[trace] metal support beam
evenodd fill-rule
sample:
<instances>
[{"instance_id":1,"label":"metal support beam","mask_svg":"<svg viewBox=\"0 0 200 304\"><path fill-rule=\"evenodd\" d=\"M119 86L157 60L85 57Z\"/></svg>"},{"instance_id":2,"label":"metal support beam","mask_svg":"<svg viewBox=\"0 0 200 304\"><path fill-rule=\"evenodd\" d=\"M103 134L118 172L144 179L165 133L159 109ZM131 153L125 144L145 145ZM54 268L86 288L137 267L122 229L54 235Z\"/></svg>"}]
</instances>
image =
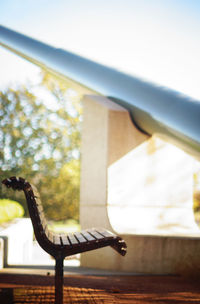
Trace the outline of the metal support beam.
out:
<instances>
[{"instance_id":1,"label":"metal support beam","mask_svg":"<svg viewBox=\"0 0 200 304\"><path fill-rule=\"evenodd\" d=\"M189 153L200 159L200 101L192 99L174 91L157 86L103 65L97 63L64 50L55 48L39 41L26 36L4 27L0 25L0 45L8 49L18 55L37 65L51 73L75 83L81 88L87 91L106 96L129 111L134 123L138 126L139 129L149 134L156 134L166 140L178 146Z\"/></svg>"}]
</instances>

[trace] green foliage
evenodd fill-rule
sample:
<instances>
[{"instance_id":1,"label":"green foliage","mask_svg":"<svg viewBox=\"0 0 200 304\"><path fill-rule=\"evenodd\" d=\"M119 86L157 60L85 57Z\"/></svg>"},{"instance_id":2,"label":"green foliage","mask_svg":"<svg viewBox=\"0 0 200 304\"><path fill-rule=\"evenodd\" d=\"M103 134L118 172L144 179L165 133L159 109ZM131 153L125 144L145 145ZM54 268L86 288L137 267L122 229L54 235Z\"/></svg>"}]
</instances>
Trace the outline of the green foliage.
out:
<instances>
[{"instance_id":1,"label":"green foliage","mask_svg":"<svg viewBox=\"0 0 200 304\"><path fill-rule=\"evenodd\" d=\"M52 78L47 74L43 73L41 84L37 86L33 87L29 85L25 87L18 87L16 90L9 88L5 92L0 92L0 175L4 178L11 176L22 176L34 184L38 189L41 195L42 201L47 217L54 220L62 220L70 218L78 219L79 183L80 159L80 132L82 109L79 96L75 92L68 88L62 83ZM0 197L8 197L21 201L27 215L27 208L24 197L18 193L15 194L11 191L4 191L0 188ZM40 95L45 96L43 101L40 100Z\"/></svg>"},{"instance_id":2,"label":"green foliage","mask_svg":"<svg viewBox=\"0 0 200 304\"><path fill-rule=\"evenodd\" d=\"M42 199L45 203L45 211L50 219L59 220L63 220L72 218L78 220L79 216L79 198L80 176L80 161L75 159L63 165L63 167L59 170L59 174L56 178L52 177L44 176L42 182ZM54 211L56 207L56 212Z\"/></svg>"},{"instance_id":3,"label":"green foliage","mask_svg":"<svg viewBox=\"0 0 200 304\"><path fill-rule=\"evenodd\" d=\"M23 208L18 202L6 199L0 199L0 224L3 223L7 222L15 218L18 218L23 216L24 214L24 210Z\"/></svg>"},{"instance_id":4,"label":"green foliage","mask_svg":"<svg viewBox=\"0 0 200 304\"><path fill-rule=\"evenodd\" d=\"M50 226L51 230L57 233L73 233L79 231L80 231L80 224L75 220L71 219L71 220L64 221L60 221L52 223Z\"/></svg>"},{"instance_id":5,"label":"green foliage","mask_svg":"<svg viewBox=\"0 0 200 304\"><path fill-rule=\"evenodd\" d=\"M198 171L194 174L193 197L193 208L195 220L199 227L200 225L200 172Z\"/></svg>"}]
</instances>

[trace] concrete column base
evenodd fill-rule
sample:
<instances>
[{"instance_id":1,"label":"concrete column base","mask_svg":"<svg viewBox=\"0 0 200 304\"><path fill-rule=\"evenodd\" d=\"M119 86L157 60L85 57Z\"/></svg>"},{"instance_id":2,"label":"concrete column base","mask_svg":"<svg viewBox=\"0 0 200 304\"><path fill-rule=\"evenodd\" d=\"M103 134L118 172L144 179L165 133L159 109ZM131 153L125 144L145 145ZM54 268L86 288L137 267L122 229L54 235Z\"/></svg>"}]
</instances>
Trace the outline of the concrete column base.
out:
<instances>
[{"instance_id":1,"label":"concrete column base","mask_svg":"<svg viewBox=\"0 0 200 304\"><path fill-rule=\"evenodd\" d=\"M114 270L138 273L163 274L198 273L200 269L199 263L200 255L199 229L195 223L192 208L192 168L193 160L185 154L176 150L164 143L155 140L140 132L133 124L127 111L103 97L97 96L85 96L83 100L83 118L81 180L80 211L80 220L82 229L101 226L119 234L128 244L128 254L123 258L110 247L96 250L81 255L81 265L85 267ZM117 218L111 217L112 208L119 208ZM130 230L127 226L128 217L123 218L124 210L128 210ZM166 165L166 158L171 153L171 158ZM121 207L123 212L119 212Z\"/></svg>"},{"instance_id":2,"label":"concrete column base","mask_svg":"<svg viewBox=\"0 0 200 304\"><path fill-rule=\"evenodd\" d=\"M200 255L200 239L198 238L179 237L151 236L120 235L126 242L128 246L128 250L127 254L124 258L109 248L105 248L95 251L82 254L81 259L81 265L85 267L103 269L115 270L127 272L132 272L138 274L177 274L193 276L200 276L200 267L199 263Z\"/></svg>"}]
</instances>

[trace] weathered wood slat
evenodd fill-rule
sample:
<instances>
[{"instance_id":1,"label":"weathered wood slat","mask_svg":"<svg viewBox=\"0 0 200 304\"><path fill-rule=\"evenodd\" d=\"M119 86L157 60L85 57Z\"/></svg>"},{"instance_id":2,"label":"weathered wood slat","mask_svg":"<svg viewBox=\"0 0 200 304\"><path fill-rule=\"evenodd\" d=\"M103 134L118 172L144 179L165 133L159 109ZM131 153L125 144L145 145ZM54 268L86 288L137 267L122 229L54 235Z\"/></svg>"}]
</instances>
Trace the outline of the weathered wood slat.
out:
<instances>
[{"instance_id":1,"label":"weathered wood slat","mask_svg":"<svg viewBox=\"0 0 200 304\"><path fill-rule=\"evenodd\" d=\"M100 240L105 238L105 236L104 236L93 229L88 230L86 231L91 234L93 236L98 240Z\"/></svg>"},{"instance_id":2,"label":"weathered wood slat","mask_svg":"<svg viewBox=\"0 0 200 304\"><path fill-rule=\"evenodd\" d=\"M31 185L32 191L34 192L34 196L38 198L40 198L40 195L36 187L32 184Z\"/></svg>"},{"instance_id":3,"label":"weathered wood slat","mask_svg":"<svg viewBox=\"0 0 200 304\"><path fill-rule=\"evenodd\" d=\"M54 236L52 232L48 230L48 232L46 233L49 240L49 241L53 243L54 241Z\"/></svg>"},{"instance_id":4,"label":"weathered wood slat","mask_svg":"<svg viewBox=\"0 0 200 304\"><path fill-rule=\"evenodd\" d=\"M39 215L40 217L40 221L43 227L46 227L47 225L47 223L44 213L40 213Z\"/></svg>"},{"instance_id":5,"label":"weathered wood slat","mask_svg":"<svg viewBox=\"0 0 200 304\"><path fill-rule=\"evenodd\" d=\"M54 234L53 237L53 241L55 245L62 245L60 235L58 234Z\"/></svg>"},{"instance_id":6,"label":"weathered wood slat","mask_svg":"<svg viewBox=\"0 0 200 304\"><path fill-rule=\"evenodd\" d=\"M74 234L78 240L80 244L85 243L87 243L87 241L80 232L75 232Z\"/></svg>"},{"instance_id":7,"label":"weathered wood slat","mask_svg":"<svg viewBox=\"0 0 200 304\"><path fill-rule=\"evenodd\" d=\"M40 212L43 211L43 208L41 203L39 203L41 202L37 200L39 199L35 200L37 207Z\"/></svg>"},{"instance_id":8,"label":"weathered wood slat","mask_svg":"<svg viewBox=\"0 0 200 304\"><path fill-rule=\"evenodd\" d=\"M65 235L61 235L61 241L63 246L70 246L70 243L68 237Z\"/></svg>"},{"instance_id":9,"label":"weathered wood slat","mask_svg":"<svg viewBox=\"0 0 200 304\"><path fill-rule=\"evenodd\" d=\"M109 231L101 228L96 228L95 230L99 233L106 237L107 238L111 238L115 237L115 235Z\"/></svg>"},{"instance_id":10,"label":"weathered wood slat","mask_svg":"<svg viewBox=\"0 0 200 304\"><path fill-rule=\"evenodd\" d=\"M48 228L47 221L44 226L43 224L43 229L42 233L44 233L48 239L49 233L49 229Z\"/></svg>"},{"instance_id":11,"label":"weathered wood slat","mask_svg":"<svg viewBox=\"0 0 200 304\"><path fill-rule=\"evenodd\" d=\"M43 213L44 215L44 211L43 208L41 208L40 204L39 207L36 203L35 207L36 206L38 213L42 215Z\"/></svg>"},{"instance_id":12,"label":"weathered wood slat","mask_svg":"<svg viewBox=\"0 0 200 304\"><path fill-rule=\"evenodd\" d=\"M81 231L81 233L86 240L90 242L92 242L96 241L96 239L86 231Z\"/></svg>"},{"instance_id":13,"label":"weathered wood slat","mask_svg":"<svg viewBox=\"0 0 200 304\"><path fill-rule=\"evenodd\" d=\"M79 244L78 240L76 238L73 234L68 234L67 236L72 246L73 245Z\"/></svg>"}]
</instances>

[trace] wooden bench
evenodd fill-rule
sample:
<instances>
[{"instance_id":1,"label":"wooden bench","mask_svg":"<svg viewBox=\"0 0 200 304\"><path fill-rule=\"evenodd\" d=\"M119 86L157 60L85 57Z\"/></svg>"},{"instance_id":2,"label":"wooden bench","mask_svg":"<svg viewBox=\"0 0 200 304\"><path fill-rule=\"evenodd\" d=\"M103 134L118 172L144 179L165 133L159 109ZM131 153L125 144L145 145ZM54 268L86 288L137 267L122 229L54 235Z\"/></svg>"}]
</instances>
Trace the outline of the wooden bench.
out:
<instances>
[{"instance_id":1,"label":"wooden bench","mask_svg":"<svg viewBox=\"0 0 200 304\"><path fill-rule=\"evenodd\" d=\"M56 260L55 267L55 303L59 304L63 303L63 262L65 257L76 254L108 246L110 246L120 254L123 256L126 254L126 243L118 236L102 228L94 228L85 230L71 234L55 234L49 230L45 217L39 194L36 188L23 178L11 177L1 181L5 186L14 190L23 190L27 201L28 208L36 239L41 247Z\"/></svg>"}]
</instances>

